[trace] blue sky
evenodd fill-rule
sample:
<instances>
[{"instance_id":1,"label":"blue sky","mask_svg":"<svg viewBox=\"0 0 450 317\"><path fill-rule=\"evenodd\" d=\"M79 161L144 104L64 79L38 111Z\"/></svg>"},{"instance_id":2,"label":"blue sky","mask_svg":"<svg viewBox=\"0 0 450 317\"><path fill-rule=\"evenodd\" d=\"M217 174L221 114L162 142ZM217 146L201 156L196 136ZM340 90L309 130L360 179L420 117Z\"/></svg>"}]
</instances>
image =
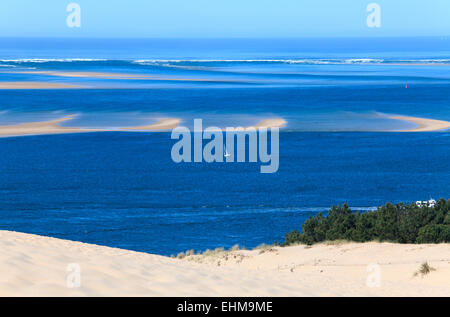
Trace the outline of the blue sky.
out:
<instances>
[{"instance_id":1,"label":"blue sky","mask_svg":"<svg viewBox=\"0 0 450 317\"><path fill-rule=\"evenodd\" d=\"M66 0L0 0L0 36L41 37L130 37L182 38L203 37L215 38L228 37L289 37L406 36L450 36L450 0L220 0ZM381 6L381 28L368 28L366 22L367 14L366 6L374 1ZM66 6L73 1L81 6L81 28L69 28L66 24L67 13Z\"/></svg>"}]
</instances>

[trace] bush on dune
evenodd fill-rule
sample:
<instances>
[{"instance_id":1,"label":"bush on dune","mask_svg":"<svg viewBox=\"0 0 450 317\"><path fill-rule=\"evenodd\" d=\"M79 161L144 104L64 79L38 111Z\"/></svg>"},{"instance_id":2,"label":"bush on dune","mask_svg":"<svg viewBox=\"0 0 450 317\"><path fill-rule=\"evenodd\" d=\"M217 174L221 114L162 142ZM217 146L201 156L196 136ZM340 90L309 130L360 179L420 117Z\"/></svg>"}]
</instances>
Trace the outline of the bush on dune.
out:
<instances>
[{"instance_id":1,"label":"bush on dune","mask_svg":"<svg viewBox=\"0 0 450 317\"><path fill-rule=\"evenodd\" d=\"M436 224L430 224L420 229L418 235L416 242L419 243L435 243L450 242L450 225Z\"/></svg>"},{"instance_id":2,"label":"bush on dune","mask_svg":"<svg viewBox=\"0 0 450 317\"><path fill-rule=\"evenodd\" d=\"M326 217L321 213L306 220L302 227L302 232L294 230L285 235L285 240L282 245L289 245L299 243L311 245L323 241L345 240L363 242L376 240L403 243L433 243L450 242L450 200L441 199L432 207L420 207L413 203L408 205L402 203L395 205L388 203L380 207L375 211L360 213L353 213L347 204L332 207Z\"/></svg>"}]
</instances>

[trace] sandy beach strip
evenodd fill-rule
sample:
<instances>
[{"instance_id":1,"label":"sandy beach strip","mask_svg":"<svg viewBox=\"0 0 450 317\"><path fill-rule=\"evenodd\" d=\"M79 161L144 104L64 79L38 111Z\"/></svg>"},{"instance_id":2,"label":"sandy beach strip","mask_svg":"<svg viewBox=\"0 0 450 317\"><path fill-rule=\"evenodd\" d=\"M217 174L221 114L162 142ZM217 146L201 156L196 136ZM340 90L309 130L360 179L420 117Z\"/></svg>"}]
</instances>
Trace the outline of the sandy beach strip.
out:
<instances>
[{"instance_id":1,"label":"sandy beach strip","mask_svg":"<svg viewBox=\"0 0 450 317\"><path fill-rule=\"evenodd\" d=\"M116 129L93 129L74 127L64 127L59 124L74 119L77 115L70 115L55 120L43 121L26 123L22 123L14 125L10 125L0 126L0 137L24 136L37 135L59 134L72 133L104 132L122 132L126 131L143 132L155 132L167 130L170 130L176 127L181 121L180 119L170 118L161 119L153 124L137 127L128 127Z\"/></svg>"},{"instance_id":2,"label":"sandy beach strip","mask_svg":"<svg viewBox=\"0 0 450 317\"><path fill-rule=\"evenodd\" d=\"M32 71L22 71L4 72L7 73L20 74L43 75L59 77L76 78L90 78L103 79L136 80L170 81L202 82L232 83L239 83L246 82L243 80L234 80L223 78L224 79L216 78L185 78L155 75L134 74L130 73L99 72L85 71L43 71L36 70Z\"/></svg>"},{"instance_id":3,"label":"sandy beach strip","mask_svg":"<svg viewBox=\"0 0 450 317\"><path fill-rule=\"evenodd\" d=\"M8 125L0 126L0 137L39 135L53 134L76 133L101 132L162 132L169 131L176 128L181 123L181 119L177 118L163 118L154 123L147 125L130 127L126 127L110 129L93 129L74 127L64 127L59 124L74 119L77 115L70 115L58 119L46 121L33 122L16 124L17 125ZM254 126L241 129L245 130L250 128L255 129L278 127L283 127L286 123L286 121L282 119L264 119Z\"/></svg>"},{"instance_id":4,"label":"sandy beach strip","mask_svg":"<svg viewBox=\"0 0 450 317\"><path fill-rule=\"evenodd\" d=\"M267 128L265 129L272 128L280 128L286 125L287 122L284 119L280 118L274 118L270 119L266 119L261 121L253 127L257 129L258 129Z\"/></svg>"},{"instance_id":5,"label":"sandy beach strip","mask_svg":"<svg viewBox=\"0 0 450 317\"><path fill-rule=\"evenodd\" d=\"M12 73L25 74L45 75L62 77L83 78L93 78L114 79L143 79L152 78L146 75L134 74L121 73L105 72L82 72L54 71L15 71Z\"/></svg>"},{"instance_id":6,"label":"sandy beach strip","mask_svg":"<svg viewBox=\"0 0 450 317\"><path fill-rule=\"evenodd\" d=\"M71 84L54 83L46 82L35 82L29 81L31 82L0 82L0 89L68 89L81 88L83 87L79 86Z\"/></svg>"},{"instance_id":7,"label":"sandy beach strip","mask_svg":"<svg viewBox=\"0 0 450 317\"><path fill-rule=\"evenodd\" d=\"M177 127L181 121L180 119L174 118L164 118L162 119L161 119L157 122L153 124L143 126L131 127L123 128L122 131L154 131L169 130L173 129Z\"/></svg>"},{"instance_id":8,"label":"sandy beach strip","mask_svg":"<svg viewBox=\"0 0 450 317\"><path fill-rule=\"evenodd\" d=\"M279 128L284 127L287 123L284 119L278 118L271 118L269 119L265 119L258 122L257 124L250 126L242 127L244 126L228 126L224 128L214 127L216 128L215 130L219 132L226 132L227 130L234 131L252 131L262 129Z\"/></svg>"},{"instance_id":9,"label":"sandy beach strip","mask_svg":"<svg viewBox=\"0 0 450 317\"><path fill-rule=\"evenodd\" d=\"M365 243L323 244L312 246L273 247L249 251L245 250L214 252L209 255L195 255L180 259L34 235L0 230L0 296L219 296L450 296L450 263L449 244L427 245L417 245L382 243ZM413 275L425 260L436 270L424 276Z\"/></svg>"},{"instance_id":10,"label":"sandy beach strip","mask_svg":"<svg viewBox=\"0 0 450 317\"><path fill-rule=\"evenodd\" d=\"M224 132L229 129L235 131L247 131L263 129L277 128L281 128L285 126L287 123L284 119L280 118L268 118L270 119L265 119L260 121L256 124L251 126L241 127L243 126L228 126L224 128L217 128L219 132L220 131Z\"/></svg>"},{"instance_id":11,"label":"sandy beach strip","mask_svg":"<svg viewBox=\"0 0 450 317\"><path fill-rule=\"evenodd\" d=\"M413 123L418 125L416 128L404 130L396 130L399 132L421 132L442 131L450 129L450 122L441 120L429 119L417 117L405 116L398 115L389 116L390 119L401 120Z\"/></svg>"},{"instance_id":12,"label":"sandy beach strip","mask_svg":"<svg viewBox=\"0 0 450 317\"><path fill-rule=\"evenodd\" d=\"M76 133L97 132L102 130L94 129L87 129L72 127L64 127L59 124L71 120L77 116L75 115L70 115L65 117L53 120L37 122L24 123L13 125L0 126L0 137L34 135L53 134Z\"/></svg>"}]
</instances>

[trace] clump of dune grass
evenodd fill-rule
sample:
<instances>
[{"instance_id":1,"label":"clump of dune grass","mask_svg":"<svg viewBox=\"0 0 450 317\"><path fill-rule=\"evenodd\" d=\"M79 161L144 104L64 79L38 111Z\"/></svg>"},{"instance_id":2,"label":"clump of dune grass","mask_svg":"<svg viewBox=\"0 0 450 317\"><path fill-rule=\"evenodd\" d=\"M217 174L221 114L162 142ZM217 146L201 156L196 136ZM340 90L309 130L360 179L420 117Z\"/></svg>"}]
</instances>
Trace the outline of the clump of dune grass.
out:
<instances>
[{"instance_id":1,"label":"clump of dune grass","mask_svg":"<svg viewBox=\"0 0 450 317\"><path fill-rule=\"evenodd\" d=\"M186 257L191 256L195 254L195 252L192 248L191 250L187 250L185 253L185 255Z\"/></svg>"},{"instance_id":2,"label":"clump of dune grass","mask_svg":"<svg viewBox=\"0 0 450 317\"><path fill-rule=\"evenodd\" d=\"M270 248L273 246L263 243L255 247L256 250L265 250Z\"/></svg>"},{"instance_id":3,"label":"clump of dune grass","mask_svg":"<svg viewBox=\"0 0 450 317\"><path fill-rule=\"evenodd\" d=\"M427 263L429 262L426 262L422 263L419 269L419 270L414 273L414 276L416 276L420 274L422 277L428 274L432 271L435 271L436 269L432 267Z\"/></svg>"},{"instance_id":4,"label":"clump of dune grass","mask_svg":"<svg viewBox=\"0 0 450 317\"><path fill-rule=\"evenodd\" d=\"M351 243L356 243L351 241L343 239L340 239L336 240L328 240L321 243L327 246L337 246L346 244Z\"/></svg>"},{"instance_id":5,"label":"clump of dune grass","mask_svg":"<svg viewBox=\"0 0 450 317\"><path fill-rule=\"evenodd\" d=\"M192 249L190 250L186 250L188 251L178 253L176 256L172 255L170 257L172 258L183 259L187 257L193 256L195 255L195 251Z\"/></svg>"},{"instance_id":6,"label":"clump of dune grass","mask_svg":"<svg viewBox=\"0 0 450 317\"><path fill-rule=\"evenodd\" d=\"M217 248L213 250L209 249L205 250L201 255L206 256L213 256L218 254L221 253L225 252L225 249L222 247L218 248Z\"/></svg>"},{"instance_id":7,"label":"clump of dune grass","mask_svg":"<svg viewBox=\"0 0 450 317\"><path fill-rule=\"evenodd\" d=\"M275 245L270 245L263 243L259 245L255 248L255 250L259 250L259 254L261 254L267 252L271 252L275 251L274 246Z\"/></svg>"},{"instance_id":8,"label":"clump of dune grass","mask_svg":"<svg viewBox=\"0 0 450 317\"><path fill-rule=\"evenodd\" d=\"M237 244L236 244L230 248L229 251L239 251L240 250L240 246Z\"/></svg>"},{"instance_id":9,"label":"clump of dune grass","mask_svg":"<svg viewBox=\"0 0 450 317\"><path fill-rule=\"evenodd\" d=\"M223 247L219 247L213 250L213 252L214 254L221 253L225 252L225 249Z\"/></svg>"},{"instance_id":10,"label":"clump of dune grass","mask_svg":"<svg viewBox=\"0 0 450 317\"><path fill-rule=\"evenodd\" d=\"M225 250L225 248L221 247L213 250L209 249L208 249L203 252L199 252L195 255L193 250L186 251L185 256L184 258L189 261L193 261L198 263L209 262L214 262L218 261L217 264L219 267L221 264L221 260L228 261L231 250ZM237 249L240 247L236 246L235 246L231 249Z\"/></svg>"}]
</instances>

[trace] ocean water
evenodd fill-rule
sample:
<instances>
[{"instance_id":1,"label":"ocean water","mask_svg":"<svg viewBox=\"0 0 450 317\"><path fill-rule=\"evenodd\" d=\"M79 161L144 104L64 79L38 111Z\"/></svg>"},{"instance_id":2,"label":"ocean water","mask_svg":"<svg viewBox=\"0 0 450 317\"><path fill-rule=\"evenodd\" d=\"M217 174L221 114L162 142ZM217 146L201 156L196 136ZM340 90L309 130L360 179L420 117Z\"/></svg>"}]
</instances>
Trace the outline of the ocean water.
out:
<instances>
[{"instance_id":1,"label":"ocean water","mask_svg":"<svg viewBox=\"0 0 450 317\"><path fill-rule=\"evenodd\" d=\"M266 118L283 118L288 122L280 134L280 159L278 173L260 174L260 163L173 163L170 154L173 143L169 133L125 133L113 132L0 138L0 229L13 230L166 255L190 249L200 250L237 244L250 247L283 239L284 233L300 226L307 217L328 209L331 205L346 202L355 210L366 211L384 203L450 197L450 132L424 133L388 133L380 131L411 128L412 124L386 118L387 113L450 120L450 40L443 38L398 39L220 40L134 40L0 39L0 82L33 81L79 85L82 89L0 90L0 125L58 118L70 114L77 114L76 119L63 123L67 126L113 128L147 124L166 117L180 118L185 126L192 127L194 118L202 118L204 126L212 125L221 127L254 124ZM60 74L70 72L107 72L144 75L144 79L65 77Z\"/></svg>"},{"instance_id":2,"label":"ocean water","mask_svg":"<svg viewBox=\"0 0 450 317\"><path fill-rule=\"evenodd\" d=\"M152 123L163 117L179 117L184 125L191 127L193 118L202 118L205 124L222 127L254 124L269 117L282 117L288 122L286 129L293 131L380 131L410 128L411 124L388 119L385 114L398 114L450 120L449 98L450 68L450 40L443 38L414 38L410 39L387 39L229 40L127 40L1 39L0 44L0 81L35 81L76 85L86 88L61 92L57 90L3 91L0 96L0 123L5 124L48 119L76 113L78 118L64 124L70 126L97 127L119 127ZM147 77L130 79L120 78L72 77L63 76L66 72L101 73L108 72Z\"/></svg>"}]
</instances>

